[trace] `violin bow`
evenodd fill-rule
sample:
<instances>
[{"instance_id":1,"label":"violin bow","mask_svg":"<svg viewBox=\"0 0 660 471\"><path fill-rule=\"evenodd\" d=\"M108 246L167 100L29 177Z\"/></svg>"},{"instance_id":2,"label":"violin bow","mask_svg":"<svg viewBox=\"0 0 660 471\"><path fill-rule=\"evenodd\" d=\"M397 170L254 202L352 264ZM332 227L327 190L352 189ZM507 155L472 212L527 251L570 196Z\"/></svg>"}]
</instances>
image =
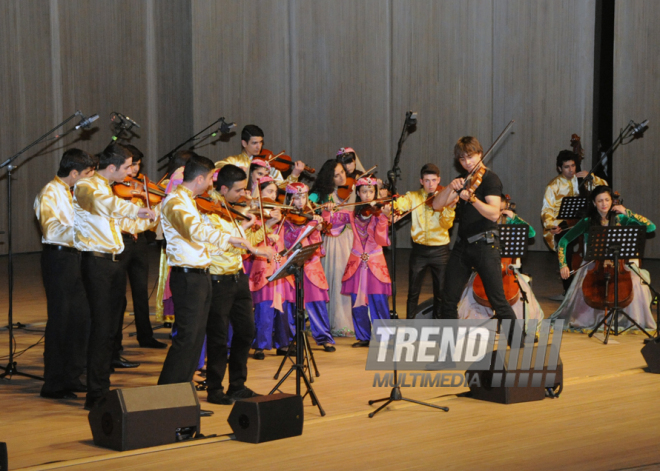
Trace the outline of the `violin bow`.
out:
<instances>
[{"instance_id":1,"label":"violin bow","mask_svg":"<svg viewBox=\"0 0 660 471\"><path fill-rule=\"evenodd\" d=\"M459 193L466 189L472 176L476 173L484 162L488 157L491 152L498 144L515 121L513 118L507 125L497 138L491 145L486 152L482 156L479 162L466 178L465 183L462 189L457 193Z\"/></svg>"},{"instance_id":2,"label":"violin bow","mask_svg":"<svg viewBox=\"0 0 660 471\"><path fill-rule=\"evenodd\" d=\"M400 216L399 219L400 220L408 215L418 208L424 205L433 198L439 193L439 190L437 190L434 192L421 203L412 208Z\"/></svg>"},{"instance_id":3,"label":"violin bow","mask_svg":"<svg viewBox=\"0 0 660 471\"><path fill-rule=\"evenodd\" d=\"M265 228L266 222L264 218L263 208L263 204L260 184L257 181L258 198L259 202L259 206L261 218L263 235L264 240L266 247L267 245L268 248L269 244Z\"/></svg>"},{"instance_id":4,"label":"violin bow","mask_svg":"<svg viewBox=\"0 0 660 471\"><path fill-rule=\"evenodd\" d=\"M149 193L148 188L147 179L146 175L143 175L143 182L145 194L145 198L146 204L147 209L151 210L150 206L149 197ZM153 222L153 219L151 219L149 220Z\"/></svg>"},{"instance_id":5,"label":"violin bow","mask_svg":"<svg viewBox=\"0 0 660 471\"><path fill-rule=\"evenodd\" d=\"M244 238L246 238L246 236L241 226L238 225L238 224L233 216L232 211L229 204L226 199L222 194L221 196L222 198L224 203L223 204L232 222L238 231L240 235Z\"/></svg>"}]
</instances>

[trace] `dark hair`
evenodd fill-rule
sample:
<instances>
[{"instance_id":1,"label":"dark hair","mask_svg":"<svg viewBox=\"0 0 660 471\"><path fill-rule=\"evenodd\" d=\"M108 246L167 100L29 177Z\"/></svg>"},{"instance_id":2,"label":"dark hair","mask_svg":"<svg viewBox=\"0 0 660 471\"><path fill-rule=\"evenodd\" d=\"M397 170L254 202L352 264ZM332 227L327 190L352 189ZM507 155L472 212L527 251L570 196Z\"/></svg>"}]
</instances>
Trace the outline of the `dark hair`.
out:
<instances>
[{"instance_id":1,"label":"dark hair","mask_svg":"<svg viewBox=\"0 0 660 471\"><path fill-rule=\"evenodd\" d=\"M261 128L253 124L249 124L244 126L241 132L241 140L246 142L250 142L249 141L251 137L264 137L264 134Z\"/></svg>"},{"instance_id":2,"label":"dark hair","mask_svg":"<svg viewBox=\"0 0 660 471\"><path fill-rule=\"evenodd\" d=\"M587 215L590 220L590 225L600 225L601 218L596 206L595 201L597 196L604 193L608 193L613 203L614 199L613 190L608 186L596 186L589 195L589 199L592 204L588 206Z\"/></svg>"},{"instance_id":3,"label":"dark hair","mask_svg":"<svg viewBox=\"0 0 660 471\"><path fill-rule=\"evenodd\" d=\"M183 182L191 182L200 175L206 175L215 169L213 162L208 158L192 153L185 165L183 175Z\"/></svg>"},{"instance_id":4,"label":"dark hair","mask_svg":"<svg viewBox=\"0 0 660 471\"><path fill-rule=\"evenodd\" d=\"M192 156L198 156L195 152L191 150L180 150L172 155L168 163L166 178L170 178L175 171L179 168L184 166Z\"/></svg>"},{"instance_id":5,"label":"dark hair","mask_svg":"<svg viewBox=\"0 0 660 471\"><path fill-rule=\"evenodd\" d=\"M262 191L270 185L275 185L277 188L277 182L273 180L271 180L269 181L263 182L259 184L260 190L261 191Z\"/></svg>"},{"instance_id":6,"label":"dark hair","mask_svg":"<svg viewBox=\"0 0 660 471\"><path fill-rule=\"evenodd\" d=\"M475 137L471 136L464 136L459 139L455 145L454 150L454 156L456 160L457 160L464 156L467 156L478 153L483 153L483 149L480 143Z\"/></svg>"},{"instance_id":7,"label":"dark hair","mask_svg":"<svg viewBox=\"0 0 660 471\"><path fill-rule=\"evenodd\" d=\"M336 155L336 159L337 161L345 165L350 163L356 160L356 154L353 152L347 152Z\"/></svg>"},{"instance_id":8,"label":"dark hair","mask_svg":"<svg viewBox=\"0 0 660 471\"><path fill-rule=\"evenodd\" d=\"M123 148L124 147L129 151L133 158L133 164L134 162L143 160L144 155L138 148L131 144L123 144Z\"/></svg>"},{"instance_id":9,"label":"dark hair","mask_svg":"<svg viewBox=\"0 0 660 471\"><path fill-rule=\"evenodd\" d=\"M248 172L248 183L247 190L252 191L253 189L252 178L252 172L259 168L267 168L253 163L251 163Z\"/></svg>"},{"instance_id":10,"label":"dark hair","mask_svg":"<svg viewBox=\"0 0 660 471\"><path fill-rule=\"evenodd\" d=\"M364 186L373 186L375 191L374 198L375 200L377 197L378 187L377 183L376 185L362 185L358 187L356 184L355 189L356 196L355 203L362 202L362 200L359 194L359 188L363 187ZM354 215L357 216L364 207L364 205L356 205L354 208Z\"/></svg>"},{"instance_id":11,"label":"dark hair","mask_svg":"<svg viewBox=\"0 0 660 471\"><path fill-rule=\"evenodd\" d=\"M434 164L430 163L427 163L421 168L420 173L420 178L424 179L423 178L425 175L432 174L437 176L440 177L440 171L438 167Z\"/></svg>"},{"instance_id":12,"label":"dark hair","mask_svg":"<svg viewBox=\"0 0 660 471\"><path fill-rule=\"evenodd\" d=\"M98 169L103 170L113 164L117 170L125 163L128 158L132 158L131 154L126 148L119 144L114 143L107 146L101 153L97 154L99 160Z\"/></svg>"},{"instance_id":13,"label":"dark hair","mask_svg":"<svg viewBox=\"0 0 660 471\"><path fill-rule=\"evenodd\" d=\"M562 167L565 162L569 161L573 161L577 165L580 161L580 156L579 156L570 150L561 150L557 156L556 161L556 167ZM561 170L557 170L561 173Z\"/></svg>"},{"instance_id":14,"label":"dark hair","mask_svg":"<svg viewBox=\"0 0 660 471\"><path fill-rule=\"evenodd\" d=\"M224 186L228 189L231 189L236 182L242 181L247 179L247 175L244 170L232 164L228 164L223 166L218 173L216 182L215 183L215 190L220 191L221 187Z\"/></svg>"},{"instance_id":15,"label":"dark hair","mask_svg":"<svg viewBox=\"0 0 660 471\"><path fill-rule=\"evenodd\" d=\"M334 181L335 170L338 165L341 165L345 169L344 165L336 159L328 159L323 165L319 171L316 179L309 193L315 193L319 196L318 203L324 203L330 194L332 194L336 189Z\"/></svg>"},{"instance_id":16,"label":"dark hair","mask_svg":"<svg viewBox=\"0 0 660 471\"><path fill-rule=\"evenodd\" d=\"M62 156L57 173L57 177L68 177L73 170L79 171L79 173L89 168L96 168L96 162L93 156L81 149L73 148L66 151Z\"/></svg>"}]
</instances>

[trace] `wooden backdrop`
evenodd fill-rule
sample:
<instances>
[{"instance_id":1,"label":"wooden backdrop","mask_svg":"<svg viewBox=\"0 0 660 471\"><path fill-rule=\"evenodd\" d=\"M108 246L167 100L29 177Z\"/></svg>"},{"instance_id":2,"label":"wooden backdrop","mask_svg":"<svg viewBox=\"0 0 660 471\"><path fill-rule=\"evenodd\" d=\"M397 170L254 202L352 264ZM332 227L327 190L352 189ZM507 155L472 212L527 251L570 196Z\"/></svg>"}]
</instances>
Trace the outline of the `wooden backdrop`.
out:
<instances>
[{"instance_id":1,"label":"wooden backdrop","mask_svg":"<svg viewBox=\"0 0 660 471\"><path fill-rule=\"evenodd\" d=\"M19 159L14 196L16 252L41 249L31 207L35 193L52 177L64 147L73 143L96 153L110 141L109 112L118 111L135 118L142 126L131 141L148 155L147 173L156 177L156 158L221 116L238 123L237 134L227 139L212 138L200 143L198 152L215 160L240 152L240 127L255 122L265 130L267 147L276 152L282 149L318 168L342 146L354 147L366 166L378 164L381 178L391 166L407 109L419 112L419 125L403 146L399 192L418 188L418 170L426 161L439 164L445 185L456 174L452 158L453 143L464 134L476 135L486 148L511 118L517 122L490 163L517 204L520 215L540 231L540 208L545 184L555 176L554 159L559 150L568 148L571 133L579 133L584 142L591 142L595 0L415 0L256 0L100 1L27 1L0 2L0 66L4 72L0 81L0 154L7 157L77 109L102 115L91 132L70 134L70 139L54 143L39 156ZM652 1L624 3L628 22L617 8L618 47L637 47L634 37L644 36L637 23L650 25ZM655 88L658 71L648 64L633 74L628 67L615 77L617 90L630 90L629 81ZM401 229L400 246L409 246L408 227ZM657 42L647 42L647 61L651 61ZM646 200L634 205L641 213L649 204ZM642 174L652 192L653 175ZM538 236L534 250L547 250ZM649 93L638 101L652 107ZM4 224L6 207L0 204L0 217Z\"/></svg>"},{"instance_id":2,"label":"wooden backdrop","mask_svg":"<svg viewBox=\"0 0 660 471\"><path fill-rule=\"evenodd\" d=\"M656 19L660 17L660 3L652 0L629 1L616 0L615 27L614 79L615 83L614 104L614 136L632 120L638 123L645 119L649 119L649 129L642 138L618 149L614 155L614 184L616 189L620 190L626 207L637 213L641 213L655 223L660 225L660 165L658 148L660 148L660 109L658 105L658 94L660 87L660 63L658 55L658 46L660 42L660 27ZM660 254L660 241L658 237L646 240L645 255L657 258Z\"/></svg>"}]
</instances>

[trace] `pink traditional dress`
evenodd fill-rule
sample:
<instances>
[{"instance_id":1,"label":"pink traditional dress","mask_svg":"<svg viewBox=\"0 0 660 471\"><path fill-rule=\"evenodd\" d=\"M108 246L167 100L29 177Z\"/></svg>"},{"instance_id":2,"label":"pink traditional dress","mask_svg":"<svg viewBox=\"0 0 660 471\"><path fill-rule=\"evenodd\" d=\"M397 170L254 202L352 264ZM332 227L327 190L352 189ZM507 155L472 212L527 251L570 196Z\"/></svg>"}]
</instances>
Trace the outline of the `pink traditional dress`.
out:
<instances>
[{"instance_id":1,"label":"pink traditional dress","mask_svg":"<svg viewBox=\"0 0 660 471\"><path fill-rule=\"evenodd\" d=\"M360 341L368 342L371 337L371 321L378 319L390 319L389 297L391 293L391 280L382 248L390 244L388 233L388 217L384 214L363 217L350 212L342 212L333 215L331 221L335 228L350 223L353 233L353 245L347 266L342 277L342 294L350 295L352 300L352 312L356 338Z\"/></svg>"},{"instance_id":2,"label":"pink traditional dress","mask_svg":"<svg viewBox=\"0 0 660 471\"><path fill-rule=\"evenodd\" d=\"M263 257L251 257L250 261L249 284L254 306L256 333L252 348L264 350L269 350L273 348L284 348L288 345L292 338L287 315L287 304L295 304L295 289L293 275L269 283L267 279L287 261L278 254L272 262ZM282 237L272 247L280 254L284 249L284 242ZM276 233L279 224L273 227L272 232ZM262 241L259 246L265 246L266 242Z\"/></svg>"}]
</instances>

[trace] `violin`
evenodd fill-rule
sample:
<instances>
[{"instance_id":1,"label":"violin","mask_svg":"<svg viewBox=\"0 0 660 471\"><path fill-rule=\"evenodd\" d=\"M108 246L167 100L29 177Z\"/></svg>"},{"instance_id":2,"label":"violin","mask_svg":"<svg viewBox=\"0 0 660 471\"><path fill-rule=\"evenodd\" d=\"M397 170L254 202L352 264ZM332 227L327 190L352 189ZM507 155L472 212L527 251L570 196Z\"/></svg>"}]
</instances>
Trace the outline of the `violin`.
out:
<instances>
[{"instance_id":1,"label":"violin","mask_svg":"<svg viewBox=\"0 0 660 471\"><path fill-rule=\"evenodd\" d=\"M514 305L519 296L519 287L515 279L516 275L511 267L515 260L509 257L501 258L501 272L503 285L505 296L510 305ZM479 304L486 307L493 308L486 295L482 280L478 273L473 281L473 293L475 301ZM505 209L515 211L515 203L511 202L511 196L505 195L506 206ZM502 224L506 222L506 216L502 214L497 224Z\"/></svg>"},{"instance_id":2,"label":"violin","mask_svg":"<svg viewBox=\"0 0 660 471\"><path fill-rule=\"evenodd\" d=\"M208 214L215 214L227 221L231 221L237 218L245 220L249 220L250 218L232 206L232 204L226 205L224 203L215 201L209 196L208 192L204 192L204 193L196 197L195 201L200 212Z\"/></svg>"},{"instance_id":3,"label":"violin","mask_svg":"<svg viewBox=\"0 0 660 471\"><path fill-rule=\"evenodd\" d=\"M586 304L595 309L604 310L614 306L614 272L615 268L612 260L596 260L594 264L593 268L589 270L584 279L582 285L582 290ZM625 269L625 262L619 259L617 268L618 272L618 293L619 297L618 304L619 308L624 308L632 302L634 296L632 284L632 277L630 271ZM608 226L615 225L616 212L610 210ZM614 193L613 206L622 204L623 200L618 193Z\"/></svg>"},{"instance_id":4,"label":"violin","mask_svg":"<svg viewBox=\"0 0 660 471\"><path fill-rule=\"evenodd\" d=\"M346 177L346 184L337 187L337 194L341 200L346 200L350 197L353 192L355 186L356 180L351 177Z\"/></svg>"},{"instance_id":5,"label":"violin","mask_svg":"<svg viewBox=\"0 0 660 471\"><path fill-rule=\"evenodd\" d=\"M275 168L282 172L290 170L295 163L289 155L286 155L283 150L279 154L275 154L271 151L262 147L261 153L256 157L265 161ZM312 174L315 173L315 169L305 165L304 170L305 171Z\"/></svg>"},{"instance_id":6,"label":"violin","mask_svg":"<svg viewBox=\"0 0 660 471\"><path fill-rule=\"evenodd\" d=\"M138 177L127 176L122 182L115 182L112 186L114 194L120 198L136 203L138 199L145 200L145 178L147 185L147 192L149 201L149 205L155 205L161 202L166 195L163 188L155 183L151 182L148 178L142 175L138 175Z\"/></svg>"}]
</instances>

